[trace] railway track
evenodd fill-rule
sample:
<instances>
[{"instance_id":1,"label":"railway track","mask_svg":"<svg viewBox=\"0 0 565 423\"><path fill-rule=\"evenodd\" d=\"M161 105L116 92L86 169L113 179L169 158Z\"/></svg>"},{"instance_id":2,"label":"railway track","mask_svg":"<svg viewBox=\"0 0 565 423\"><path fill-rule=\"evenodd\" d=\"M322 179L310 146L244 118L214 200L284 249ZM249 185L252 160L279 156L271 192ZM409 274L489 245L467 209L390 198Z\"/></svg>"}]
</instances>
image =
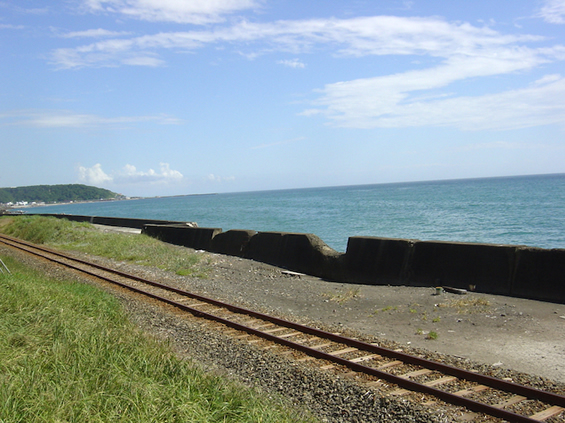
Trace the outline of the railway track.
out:
<instances>
[{"instance_id":1,"label":"railway track","mask_svg":"<svg viewBox=\"0 0 565 423\"><path fill-rule=\"evenodd\" d=\"M430 406L439 400L464 408L470 412L479 413L512 422L559 421L565 422L565 396L495 378L383 347L252 311L211 299L153 281L88 262L57 251L0 234L0 242L5 245L48 260L167 304L201 318L216 322L224 328L224 332L253 343L260 339L290 348L297 361L321 360L320 367L348 373L353 373L369 387L381 388L386 387L388 395L395 396L411 395L415 393L425 394L424 404Z\"/></svg>"}]
</instances>

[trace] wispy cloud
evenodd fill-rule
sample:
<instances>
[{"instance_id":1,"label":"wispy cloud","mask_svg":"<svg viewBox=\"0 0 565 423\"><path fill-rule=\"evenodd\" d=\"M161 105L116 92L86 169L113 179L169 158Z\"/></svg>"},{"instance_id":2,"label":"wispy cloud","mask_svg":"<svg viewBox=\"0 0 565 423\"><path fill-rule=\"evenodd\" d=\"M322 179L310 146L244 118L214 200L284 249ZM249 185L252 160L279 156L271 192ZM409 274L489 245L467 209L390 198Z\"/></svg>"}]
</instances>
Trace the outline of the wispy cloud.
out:
<instances>
[{"instance_id":1,"label":"wispy cloud","mask_svg":"<svg viewBox=\"0 0 565 423\"><path fill-rule=\"evenodd\" d=\"M159 67L165 65L165 61L157 57L148 54L144 56L142 55L125 58L122 61L123 64L133 66Z\"/></svg>"},{"instance_id":2,"label":"wispy cloud","mask_svg":"<svg viewBox=\"0 0 565 423\"><path fill-rule=\"evenodd\" d=\"M301 61L297 58L293 59L281 60L277 61L278 64L281 64L287 67L296 68L305 68L305 64Z\"/></svg>"},{"instance_id":3,"label":"wispy cloud","mask_svg":"<svg viewBox=\"0 0 565 423\"><path fill-rule=\"evenodd\" d=\"M22 110L20 111L13 111L4 113L0 113L0 125L10 125L27 126L45 128L86 128L116 126L121 126L149 122L160 124L178 124L182 122L178 119L165 115L141 116L113 117L106 117L90 114L82 114L66 110Z\"/></svg>"},{"instance_id":4,"label":"wispy cloud","mask_svg":"<svg viewBox=\"0 0 565 423\"><path fill-rule=\"evenodd\" d=\"M324 90L324 95L318 102L326 107L325 110L319 109L307 110L305 114L323 113L331 119L336 126L363 128L388 128L418 126L449 126L464 130L497 130L514 129L549 124L560 124L565 122L565 105L562 100L565 95L565 79L561 78L556 80L554 75L537 82L526 88L479 96L463 96L425 101L411 101L403 82L383 78L328 85ZM421 74L422 82L428 82L428 87L433 87L431 77Z\"/></svg>"},{"instance_id":5,"label":"wispy cloud","mask_svg":"<svg viewBox=\"0 0 565 423\"><path fill-rule=\"evenodd\" d=\"M20 30L26 28L22 25L18 25L6 24L0 24L0 29L13 29Z\"/></svg>"},{"instance_id":6,"label":"wispy cloud","mask_svg":"<svg viewBox=\"0 0 565 423\"><path fill-rule=\"evenodd\" d=\"M565 0L546 0L539 13L538 16L543 18L547 22L555 24L565 24Z\"/></svg>"},{"instance_id":7,"label":"wispy cloud","mask_svg":"<svg viewBox=\"0 0 565 423\"><path fill-rule=\"evenodd\" d=\"M129 35L132 33L125 31L111 31L99 28L97 29L93 29L81 31L75 31L59 35L63 38L95 38L112 37L116 37Z\"/></svg>"},{"instance_id":8,"label":"wispy cloud","mask_svg":"<svg viewBox=\"0 0 565 423\"><path fill-rule=\"evenodd\" d=\"M234 176L230 176L226 177L213 174L208 174L204 179L208 182L220 183L234 181L235 177Z\"/></svg>"},{"instance_id":9,"label":"wispy cloud","mask_svg":"<svg viewBox=\"0 0 565 423\"><path fill-rule=\"evenodd\" d=\"M133 55L170 50L182 52L199 49L211 44L240 45L255 49L251 54L255 55L275 51L289 52L294 54L331 49L334 55L356 57L375 55L412 55L448 58L455 56L482 57L516 55L522 47L518 44L539 41L542 37L531 35L505 35L485 27L476 27L466 23L450 23L438 18L410 18L386 16L377 16L351 19L317 19L301 21L281 21L269 23L252 23L244 21L233 26L204 31L166 32L138 37L113 39L71 48L59 48L51 54L52 63L61 68L76 68L88 66L116 66L123 63L123 59Z\"/></svg>"},{"instance_id":10,"label":"wispy cloud","mask_svg":"<svg viewBox=\"0 0 565 423\"><path fill-rule=\"evenodd\" d=\"M249 57L277 52L304 54L312 52L328 52L338 59L371 56L414 56L422 59L417 69L399 73L332 83L315 91L318 97L309 109L302 111L303 116L324 115L336 126L362 128L416 126L451 126L463 129L507 129L564 121L559 100L564 85L561 79L515 90L474 97L460 94L451 87L458 81L512 74L531 70L550 63L565 60L565 45L536 47L536 43L547 40L540 36L527 34L504 34L485 26L475 26L468 23L448 22L438 17L411 17L373 16L348 19L317 19L260 23L241 21L235 25L197 31L163 33L127 38L115 38L75 47L55 50L50 58L58 68L72 68L127 65L160 66L166 64L159 54L164 51L195 51L210 45L247 50L244 54ZM90 0L99 10L119 9L137 2ZM565 0L545 2L556 17ZM290 60L279 60L279 64L299 68L304 66L300 58ZM232 3L233 11L241 6L245 3ZM221 1L215 4L220 9L228 3ZM173 7L172 2L165 2L164 8ZM548 8L544 16L551 16ZM146 4L156 5L152 0ZM425 67L425 62L434 63Z\"/></svg>"},{"instance_id":11,"label":"wispy cloud","mask_svg":"<svg viewBox=\"0 0 565 423\"><path fill-rule=\"evenodd\" d=\"M181 23L202 24L214 23L223 21L225 15L247 9L258 7L259 2L254 0L202 0L198 1L160 0L84 0L84 6L91 11L125 15L131 18L149 21L161 21Z\"/></svg>"}]
</instances>

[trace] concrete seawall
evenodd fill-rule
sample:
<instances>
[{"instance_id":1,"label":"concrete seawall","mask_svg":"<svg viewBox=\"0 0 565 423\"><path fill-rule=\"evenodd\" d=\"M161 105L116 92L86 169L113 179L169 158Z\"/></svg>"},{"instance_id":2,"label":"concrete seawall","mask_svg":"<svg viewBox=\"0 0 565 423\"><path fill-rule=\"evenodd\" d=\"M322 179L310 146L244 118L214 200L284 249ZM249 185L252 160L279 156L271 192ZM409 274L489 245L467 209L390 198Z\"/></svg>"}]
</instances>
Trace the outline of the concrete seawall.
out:
<instances>
[{"instance_id":1,"label":"concrete seawall","mask_svg":"<svg viewBox=\"0 0 565 423\"><path fill-rule=\"evenodd\" d=\"M523 246L411 240L373 237L349 237L346 253L340 253L332 249L314 234L274 232L258 232L247 230L232 230L224 232L217 228L191 228L178 226L148 224L144 226L143 232L170 243L172 231L175 235L174 244L237 256L271 264L291 270L345 283L379 284L417 286L445 286L473 291L555 302L565 303L565 249L542 249Z\"/></svg>"},{"instance_id":2,"label":"concrete seawall","mask_svg":"<svg viewBox=\"0 0 565 423\"><path fill-rule=\"evenodd\" d=\"M108 217L60 214L40 214L41 216L63 218L71 221L82 222L88 222L94 224L132 228L139 229L143 229L144 225L148 224L148 223L165 225L172 224L179 224L180 222L161 220L138 219L134 218Z\"/></svg>"},{"instance_id":3,"label":"concrete seawall","mask_svg":"<svg viewBox=\"0 0 565 423\"><path fill-rule=\"evenodd\" d=\"M199 250L211 251L212 243L212 239L223 230L217 228L192 228L185 225L179 224L159 225L151 223L143 226L142 233L172 244L183 246Z\"/></svg>"},{"instance_id":4,"label":"concrete seawall","mask_svg":"<svg viewBox=\"0 0 565 423\"><path fill-rule=\"evenodd\" d=\"M519 297L561 303L565 303L565 249L545 249L514 245L504 245L395 239L375 237L349 237L346 253L336 252L315 235L311 234L276 232L258 232L250 230L232 230L225 232L218 228L189 227L186 223L136 219L59 215L52 216L107 225L141 228L143 233L177 245L256 260L299 272L339 282L379 285L436 286L445 286L487 293Z\"/></svg>"}]
</instances>

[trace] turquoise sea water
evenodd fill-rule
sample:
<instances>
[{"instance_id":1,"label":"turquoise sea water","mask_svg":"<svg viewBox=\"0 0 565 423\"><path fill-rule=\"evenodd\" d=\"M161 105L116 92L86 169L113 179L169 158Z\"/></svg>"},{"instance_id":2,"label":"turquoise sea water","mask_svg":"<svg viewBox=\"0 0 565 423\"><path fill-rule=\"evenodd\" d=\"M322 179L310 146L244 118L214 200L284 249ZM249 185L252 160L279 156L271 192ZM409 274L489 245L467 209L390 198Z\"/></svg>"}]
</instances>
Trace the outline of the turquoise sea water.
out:
<instances>
[{"instance_id":1,"label":"turquoise sea water","mask_svg":"<svg viewBox=\"0 0 565 423\"><path fill-rule=\"evenodd\" d=\"M27 213L62 213L95 216L125 217L197 222L200 227L219 227L225 231L232 229L310 233L317 235L331 247L345 252L348 236L377 236L381 237L526 245L547 248L565 248L565 174L547 175L352 186L316 188L155 198L124 201L61 205L25 209Z\"/></svg>"}]
</instances>

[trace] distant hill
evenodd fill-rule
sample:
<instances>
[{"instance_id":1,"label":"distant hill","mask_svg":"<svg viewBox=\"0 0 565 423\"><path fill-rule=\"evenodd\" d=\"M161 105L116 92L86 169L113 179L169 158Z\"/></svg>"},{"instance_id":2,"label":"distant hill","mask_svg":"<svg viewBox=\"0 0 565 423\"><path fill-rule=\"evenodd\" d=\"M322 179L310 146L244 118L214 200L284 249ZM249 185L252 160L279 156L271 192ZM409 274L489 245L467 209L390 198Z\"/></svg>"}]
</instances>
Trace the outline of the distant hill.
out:
<instances>
[{"instance_id":1,"label":"distant hill","mask_svg":"<svg viewBox=\"0 0 565 423\"><path fill-rule=\"evenodd\" d=\"M79 184L67 184L63 185L42 185L8 188L0 188L0 203L4 204L22 202L37 202L52 203L103 200L116 199L123 198L123 196L108 190L100 188Z\"/></svg>"}]
</instances>

